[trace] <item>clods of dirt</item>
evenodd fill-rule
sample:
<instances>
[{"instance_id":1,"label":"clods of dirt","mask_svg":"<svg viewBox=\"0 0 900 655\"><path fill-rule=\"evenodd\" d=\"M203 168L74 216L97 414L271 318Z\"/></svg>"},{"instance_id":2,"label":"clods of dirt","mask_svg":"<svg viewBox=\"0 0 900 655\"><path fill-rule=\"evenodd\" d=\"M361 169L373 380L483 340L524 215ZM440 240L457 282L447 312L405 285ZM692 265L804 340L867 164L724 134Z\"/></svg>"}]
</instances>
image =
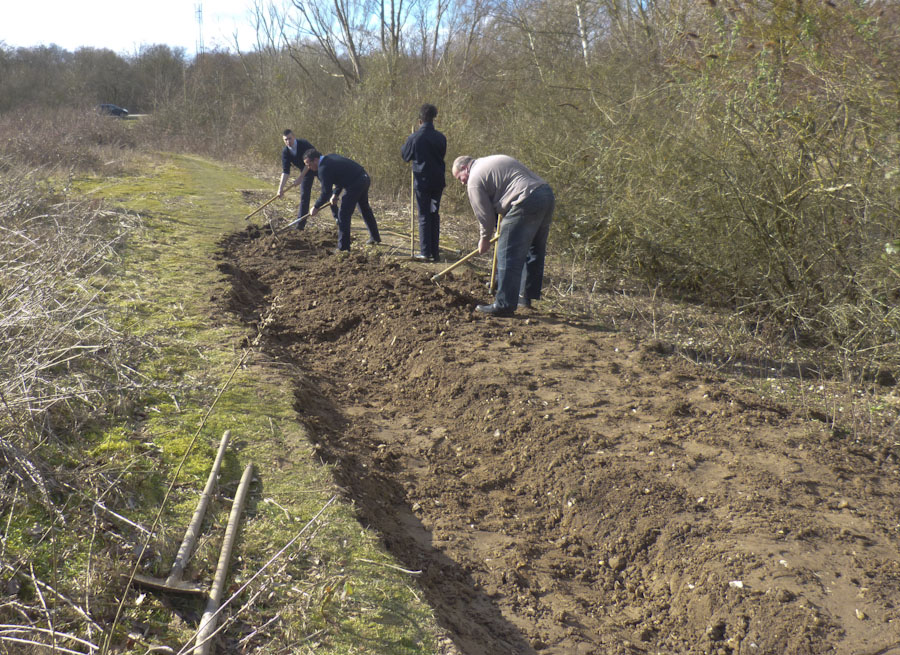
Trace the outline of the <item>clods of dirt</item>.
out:
<instances>
[{"instance_id":1,"label":"clods of dirt","mask_svg":"<svg viewBox=\"0 0 900 655\"><path fill-rule=\"evenodd\" d=\"M854 442L743 390L740 385L690 363L660 343L644 343L535 308L504 319L475 315L474 304L488 300L483 278L469 271L450 273L435 284L430 277L445 265L416 264L383 246L334 255L334 234L314 228L278 234L251 228L224 240L222 267L234 283L229 308L263 331L263 348L303 372L296 381L296 410L323 457L334 464L338 480L402 565L423 572L418 580L458 653L473 655L664 653L742 654L885 653L900 645L900 462L880 444Z\"/></svg>"}]
</instances>

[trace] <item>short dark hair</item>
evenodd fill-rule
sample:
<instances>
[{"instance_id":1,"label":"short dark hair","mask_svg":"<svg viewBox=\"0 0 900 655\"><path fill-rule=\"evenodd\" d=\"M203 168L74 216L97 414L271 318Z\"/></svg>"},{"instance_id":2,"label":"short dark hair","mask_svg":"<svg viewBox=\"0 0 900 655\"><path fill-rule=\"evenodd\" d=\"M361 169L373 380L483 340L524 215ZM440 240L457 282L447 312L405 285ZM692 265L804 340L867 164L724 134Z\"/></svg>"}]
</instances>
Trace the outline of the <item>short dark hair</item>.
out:
<instances>
[{"instance_id":1,"label":"short dark hair","mask_svg":"<svg viewBox=\"0 0 900 655\"><path fill-rule=\"evenodd\" d=\"M311 148L303 153L303 159L304 161L308 159L313 160L317 159L321 157L321 153L314 148Z\"/></svg>"},{"instance_id":2,"label":"short dark hair","mask_svg":"<svg viewBox=\"0 0 900 655\"><path fill-rule=\"evenodd\" d=\"M428 104L426 103L421 106L419 113L419 119L423 122L432 122L437 115L438 111L436 107L432 104Z\"/></svg>"},{"instance_id":3,"label":"short dark hair","mask_svg":"<svg viewBox=\"0 0 900 655\"><path fill-rule=\"evenodd\" d=\"M293 134L292 130L290 129L285 129L283 133L283 137L284 135L285 137Z\"/></svg>"}]
</instances>

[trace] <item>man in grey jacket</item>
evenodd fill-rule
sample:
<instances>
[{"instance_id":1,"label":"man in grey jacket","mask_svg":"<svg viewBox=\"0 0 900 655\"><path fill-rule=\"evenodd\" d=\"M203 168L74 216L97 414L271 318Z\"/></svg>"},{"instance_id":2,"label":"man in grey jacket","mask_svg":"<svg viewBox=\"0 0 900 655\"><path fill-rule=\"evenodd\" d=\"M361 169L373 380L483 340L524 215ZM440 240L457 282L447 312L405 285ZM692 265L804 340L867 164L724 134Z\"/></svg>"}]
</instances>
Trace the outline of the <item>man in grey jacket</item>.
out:
<instances>
[{"instance_id":1,"label":"man in grey jacket","mask_svg":"<svg viewBox=\"0 0 900 655\"><path fill-rule=\"evenodd\" d=\"M453 162L452 175L467 187L467 194L480 227L479 252L487 252L499 215L503 216L497 248L497 291L493 304L476 306L476 311L489 315L508 316L513 314L518 306L530 307L532 300L540 299L541 295L546 246L556 198L549 184L514 158L504 155L493 155L476 159L470 156L460 156Z\"/></svg>"}]
</instances>

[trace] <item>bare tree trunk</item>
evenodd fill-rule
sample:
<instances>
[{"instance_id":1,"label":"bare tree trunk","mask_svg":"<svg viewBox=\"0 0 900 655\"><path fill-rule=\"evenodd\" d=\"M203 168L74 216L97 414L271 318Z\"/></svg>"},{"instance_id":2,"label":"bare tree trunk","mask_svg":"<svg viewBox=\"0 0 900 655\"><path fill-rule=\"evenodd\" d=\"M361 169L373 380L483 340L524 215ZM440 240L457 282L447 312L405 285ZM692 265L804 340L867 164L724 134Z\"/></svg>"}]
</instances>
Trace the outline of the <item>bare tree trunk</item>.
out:
<instances>
[{"instance_id":1,"label":"bare tree trunk","mask_svg":"<svg viewBox=\"0 0 900 655\"><path fill-rule=\"evenodd\" d=\"M362 78L362 67L357 44L350 21L352 0L333 0L336 16L339 22L343 36L342 43L346 48L351 61L354 73L354 82L359 83Z\"/></svg>"},{"instance_id":2,"label":"bare tree trunk","mask_svg":"<svg viewBox=\"0 0 900 655\"><path fill-rule=\"evenodd\" d=\"M581 0L575 0L575 7L578 29L578 33L581 41L582 55L585 67L589 67L589 62L588 43L584 20Z\"/></svg>"},{"instance_id":3,"label":"bare tree trunk","mask_svg":"<svg viewBox=\"0 0 900 655\"><path fill-rule=\"evenodd\" d=\"M437 54L440 31L444 15L449 5L449 0L438 0L436 8L436 14L434 22L433 34L431 52L431 61L434 66L437 62Z\"/></svg>"},{"instance_id":4,"label":"bare tree trunk","mask_svg":"<svg viewBox=\"0 0 900 655\"><path fill-rule=\"evenodd\" d=\"M478 38L481 35L480 28L482 21L489 15L489 0L473 0L471 7L464 7L460 4L460 9L464 12L467 23L465 29L466 34L462 67L463 74L468 70L475 45Z\"/></svg>"}]
</instances>

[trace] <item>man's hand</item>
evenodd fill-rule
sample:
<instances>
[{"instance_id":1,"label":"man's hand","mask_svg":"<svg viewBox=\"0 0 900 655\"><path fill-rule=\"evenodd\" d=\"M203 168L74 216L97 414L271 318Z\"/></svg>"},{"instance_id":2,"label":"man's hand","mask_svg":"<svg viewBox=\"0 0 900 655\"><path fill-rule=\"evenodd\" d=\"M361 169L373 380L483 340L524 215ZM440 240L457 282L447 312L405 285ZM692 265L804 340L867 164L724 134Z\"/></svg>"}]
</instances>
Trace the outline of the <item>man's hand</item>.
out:
<instances>
[{"instance_id":1,"label":"man's hand","mask_svg":"<svg viewBox=\"0 0 900 655\"><path fill-rule=\"evenodd\" d=\"M280 187L277 192L277 196L280 198L282 198L284 194L284 190L285 191L283 187Z\"/></svg>"},{"instance_id":2,"label":"man's hand","mask_svg":"<svg viewBox=\"0 0 900 655\"><path fill-rule=\"evenodd\" d=\"M491 242L490 238L486 237L480 237L478 245L478 250L480 254L483 254L489 250L491 246Z\"/></svg>"},{"instance_id":3,"label":"man's hand","mask_svg":"<svg viewBox=\"0 0 900 655\"><path fill-rule=\"evenodd\" d=\"M310 211L309 214L310 217L315 217L319 211L320 207L313 206Z\"/></svg>"},{"instance_id":4,"label":"man's hand","mask_svg":"<svg viewBox=\"0 0 900 655\"><path fill-rule=\"evenodd\" d=\"M330 204L336 206L337 206L339 198L336 194L331 197L329 205Z\"/></svg>"}]
</instances>

